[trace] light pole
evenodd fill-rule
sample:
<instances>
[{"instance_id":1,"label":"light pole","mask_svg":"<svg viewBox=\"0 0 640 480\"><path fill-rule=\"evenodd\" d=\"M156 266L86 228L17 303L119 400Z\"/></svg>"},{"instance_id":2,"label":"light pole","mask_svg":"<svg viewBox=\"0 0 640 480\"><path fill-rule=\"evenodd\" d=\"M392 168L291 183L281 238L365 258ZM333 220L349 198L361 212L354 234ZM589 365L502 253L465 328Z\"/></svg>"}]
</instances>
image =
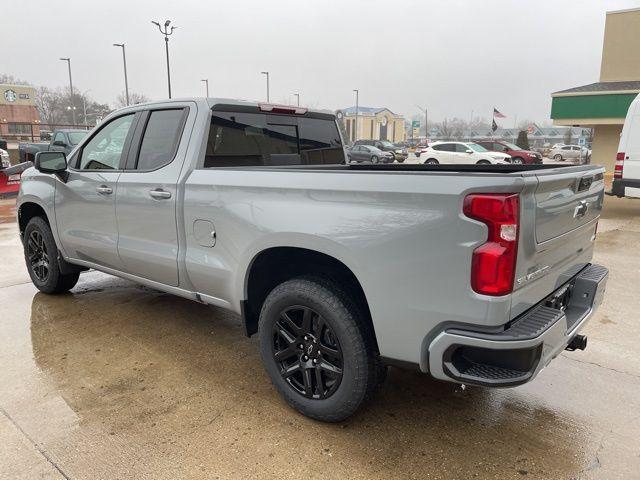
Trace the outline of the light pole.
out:
<instances>
[{"instance_id":1,"label":"light pole","mask_svg":"<svg viewBox=\"0 0 640 480\"><path fill-rule=\"evenodd\" d=\"M202 79L201 82L204 82L206 86L206 93L207 99L209 96L209 80L207 79Z\"/></svg>"},{"instance_id":2,"label":"light pole","mask_svg":"<svg viewBox=\"0 0 640 480\"><path fill-rule=\"evenodd\" d=\"M260 73L266 76L266 84L267 102L271 101L270 100L269 89L269 72L267 71L263 71Z\"/></svg>"},{"instance_id":3,"label":"light pole","mask_svg":"<svg viewBox=\"0 0 640 480\"><path fill-rule=\"evenodd\" d=\"M173 32L176 27L172 26L169 28L171 21L167 19L164 24L164 31L159 22L153 21L151 22L158 27L160 33L164 35L165 42L166 56L167 71L168 89L168 94L170 100L172 98L171 91L170 69L169 58L169 50L168 46L169 38L168 38Z\"/></svg>"},{"instance_id":4,"label":"light pole","mask_svg":"<svg viewBox=\"0 0 640 480\"><path fill-rule=\"evenodd\" d=\"M359 105L359 90L357 89L353 89L353 93L354 91L356 95L356 116L355 121L354 138L354 142L358 140L357 137L358 129L358 125Z\"/></svg>"},{"instance_id":5,"label":"light pole","mask_svg":"<svg viewBox=\"0 0 640 480\"><path fill-rule=\"evenodd\" d=\"M127 71L126 57L125 50L125 45L124 43L120 44L114 43L113 46L122 48L123 63L124 69L125 90L125 94L126 104L128 107L130 103L129 96L128 84Z\"/></svg>"},{"instance_id":6,"label":"light pole","mask_svg":"<svg viewBox=\"0 0 640 480\"><path fill-rule=\"evenodd\" d=\"M428 128L427 124L428 118L428 111L426 107L424 107L424 108L418 105L415 106L417 106L419 110L423 112L425 116L425 142L427 142L428 132Z\"/></svg>"},{"instance_id":7,"label":"light pole","mask_svg":"<svg viewBox=\"0 0 640 480\"><path fill-rule=\"evenodd\" d=\"M300 94L298 93L294 93L294 97L295 95L297 99L297 105L299 108L300 104Z\"/></svg>"},{"instance_id":8,"label":"light pole","mask_svg":"<svg viewBox=\"0 0 640 480\"><path fill-rule=\"evenodd\" d=\"M86 94L92 90L89 90L91 89L87 90L81 94L83 105L83 112L85 128L88 128L87 114L86 105Z\"/></svg>"},{"instance_id":9,"label":"light pole","mask_svg":"<svg viewBox=\"0 0 640 480\"><path fill-rule=\"evenodd\" d=\"M74 96L73 89L72 76L71 69L70 58L60 58L61 61L66 61L68 65L68 70L69 80L70 90L71 106L74 108L71 108L72 114L72 121L75 126L76 122L75 111L74 101L73 94Z\"/></svg>"}]
</instances>

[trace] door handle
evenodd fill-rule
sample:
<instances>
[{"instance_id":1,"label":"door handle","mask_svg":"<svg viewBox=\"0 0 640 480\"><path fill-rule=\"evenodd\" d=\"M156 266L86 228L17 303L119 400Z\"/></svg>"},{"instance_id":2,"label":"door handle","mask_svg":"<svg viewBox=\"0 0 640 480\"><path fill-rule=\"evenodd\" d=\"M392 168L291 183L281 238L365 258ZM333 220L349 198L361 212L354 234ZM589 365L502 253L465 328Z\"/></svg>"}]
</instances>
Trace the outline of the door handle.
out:
<instances>
[{"instance_id":1,"label":"door handle","mask_svg":"<svg viewBox=\"0 0 640 480\"><path fill-rule=\"evenodd\" d=\"M97 186L96 190L98 193L103 194L111 194L113 193L113 189L112 188L105 185L102 185L98 187Z\"/></svg>"},{"instance_id":2,"label":"door handle","mask_svg":"<svg viewBox=\"0 0 640 480\"><path fill-rule=\"evenodd\" d=\"M171 192L160 189L149 190L149 194L152 198L159 199L168 199L172 196Z\"/></svg>"}]
</instances>

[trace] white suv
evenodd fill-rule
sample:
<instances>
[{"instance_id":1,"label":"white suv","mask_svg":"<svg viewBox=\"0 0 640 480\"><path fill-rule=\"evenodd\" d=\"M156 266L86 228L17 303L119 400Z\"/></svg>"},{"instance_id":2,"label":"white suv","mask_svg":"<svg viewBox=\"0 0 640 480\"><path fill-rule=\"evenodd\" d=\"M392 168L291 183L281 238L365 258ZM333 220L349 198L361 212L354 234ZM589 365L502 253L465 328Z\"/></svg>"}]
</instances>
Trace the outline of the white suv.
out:
<instances>
[{"instance_id":1,"label":"white suv","mask_svg":"<svg viewBox=\"0 0 640 480\"><path fill-rule=\"evenodd\" d=\"M435 142L421 152L421 156L425 159L424 164L506 164L511 163L511 156L503 153L489 151L480 145L469 142Z\"/></svg>"}]
</instances>

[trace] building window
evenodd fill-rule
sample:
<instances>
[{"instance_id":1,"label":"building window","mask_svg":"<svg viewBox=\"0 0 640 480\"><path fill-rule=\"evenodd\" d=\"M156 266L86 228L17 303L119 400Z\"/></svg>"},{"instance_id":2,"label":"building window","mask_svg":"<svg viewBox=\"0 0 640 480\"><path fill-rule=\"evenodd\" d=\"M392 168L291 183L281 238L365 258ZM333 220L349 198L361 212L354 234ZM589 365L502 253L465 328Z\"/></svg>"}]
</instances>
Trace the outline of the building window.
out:
<instances>
[{"instance_id":1,"label":"building window","mask_svg":"<svg viewBox=\"0 0 640 480\"><path fill-rule=\"evenodd\" d=\"M11 134L18 135L31 134L31 125L27 124L8 123L8 133Z\"/></svg>"}]
</instances>

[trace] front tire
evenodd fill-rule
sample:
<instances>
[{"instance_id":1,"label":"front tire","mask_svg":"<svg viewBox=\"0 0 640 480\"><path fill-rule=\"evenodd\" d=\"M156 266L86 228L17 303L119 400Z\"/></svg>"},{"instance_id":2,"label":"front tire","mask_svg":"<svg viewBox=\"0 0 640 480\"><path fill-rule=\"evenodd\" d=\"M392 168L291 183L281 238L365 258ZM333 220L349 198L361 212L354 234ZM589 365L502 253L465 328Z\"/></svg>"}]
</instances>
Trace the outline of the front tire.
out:
<instances>
[{"instance_id":1,"label":"front tire","mask_svg":"<svg viewBox=\"0 0 640 480\"><path fill-rule=\"evenodd\" d=\"M432 158L425 160L424 164L433 165L438 165L439 163L440 162L436 159Z\"/></svg>"},{"instance_id":2,"label":"front tire","mask_svg":"<svg viewBox=\"0 0 640 480\"><path fill-rule=\"evenodd\" d=\"M49 225L42 217L34 217L28 223L24 231L24 252L27 269L33 283L41 292L51 294L67 292L75 286L79 278L79 271L63 275L60 271L58 260L58 250Z\"/></svg>"},{"instance_id":3,"label":"front tire","mask_svg":"<svg viewBox=\"0 0 640 480\"><path fill-rule=\"evenodd\" d=\"M557 154L553 156L554 160L558 161L562 161L564 160L561 154Z\"/></svg>"},{"instance_id":4,"label":"front tire","mask_svg":"<svg viewBox=\"0 0 640 480\"><path fill-rule=\"evenodd\" d=\"M321 279L301 277L284 282L272 290L265 301L260 313L259 328L260 350L263 362L273 384L289 405L308 417L327 422L338 422L352 415L366 399L370 397L378 384L382 373L371 330L367 328L362 311L339 286Z\"/></svg>"},{"instance_id":5,"label":"front tire","mask_svg":"<svg viewBox=\"0 0 640 480\"><path fill-rule=\"evenodd\" d=\"M374 164L378 164L379 162L379 158L375 155L371 157L371 162Z\"/></svg>"},{"instance_id":6,"label":"front tire","mask_svg":"<svg viewBox=\"0 0 640 480\"><path fill-rule=\"evenodd\" d=\"M477 163L477 165L490 165L491 163L490 161L486 160L479 160Z\"/></svg>"},{"instance_id":7,"label":"front tire","mask_svg":"<svg viewBox=\"0 0 640 480\"><path fill-rule=\"evenodd\" d=\"M512 164L521 165L524 163L523 159L520 157L516 157L512 159Z\"/></svg>"}]
</instances>

